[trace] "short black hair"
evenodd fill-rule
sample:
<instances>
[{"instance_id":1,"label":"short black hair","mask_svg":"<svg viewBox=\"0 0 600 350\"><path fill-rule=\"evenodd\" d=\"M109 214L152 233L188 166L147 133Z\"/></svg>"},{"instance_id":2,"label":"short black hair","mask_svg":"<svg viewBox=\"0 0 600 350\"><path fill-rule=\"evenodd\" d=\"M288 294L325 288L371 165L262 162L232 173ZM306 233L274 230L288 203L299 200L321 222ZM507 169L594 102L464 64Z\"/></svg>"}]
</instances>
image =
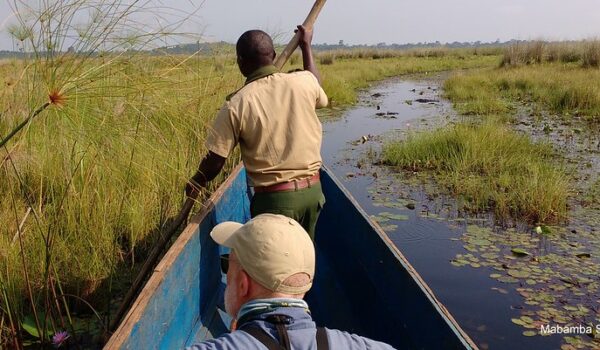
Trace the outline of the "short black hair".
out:
<instances>
[{"instance_id":1,"label":"short black hair","mask_svg":"<svg viewBox=\"0 0 600 350\"><path fill-rule=\"evenodd\" d=\"M271 37L263 31L259 30L249 30L242 34L238 40L236 46L236 50L238 55L251 62L258 62L263 60L263 58L272 58L274 47Z\"/></svg>"}]
</instances>

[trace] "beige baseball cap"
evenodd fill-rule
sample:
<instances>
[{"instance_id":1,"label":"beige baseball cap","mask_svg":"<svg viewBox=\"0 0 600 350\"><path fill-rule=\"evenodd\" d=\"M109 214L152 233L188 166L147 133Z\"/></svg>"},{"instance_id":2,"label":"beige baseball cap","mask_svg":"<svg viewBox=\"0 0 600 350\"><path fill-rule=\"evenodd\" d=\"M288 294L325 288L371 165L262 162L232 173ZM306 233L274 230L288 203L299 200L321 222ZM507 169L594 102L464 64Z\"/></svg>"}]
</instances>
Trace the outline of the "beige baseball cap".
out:
<instances>
[{"instance_id":1,"label":"beige baseball cap","mask_svg":"<svg viewBox=\"0 0 600 350\"><path fill-rule=\"evenodd\" d=\"M301 294L306 292L311 288L315 269L315 251L313 243L308 234L300 224L292 219L281 215L271 214L262 214L257 216L243 225L236 222L224 222L214 227L210 234L214 241L235 251L236 256L242 267L252 279L271 291L289 294ZM299 273L305 273L310 276L310 284L298 287L282 284L288 277Z\"/></svg>"}]
</instances>

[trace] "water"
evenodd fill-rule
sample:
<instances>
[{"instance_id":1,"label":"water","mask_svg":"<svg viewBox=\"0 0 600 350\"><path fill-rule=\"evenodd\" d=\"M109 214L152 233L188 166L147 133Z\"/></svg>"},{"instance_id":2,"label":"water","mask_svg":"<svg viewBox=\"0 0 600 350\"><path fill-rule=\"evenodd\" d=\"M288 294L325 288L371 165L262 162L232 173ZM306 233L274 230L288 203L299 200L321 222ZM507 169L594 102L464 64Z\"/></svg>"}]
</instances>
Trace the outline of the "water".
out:
<instances>
[{"instance_id":1,"label":"water","mask_svg":"<svg viewBox=\"0 0 600 350\"><path fill-rule=\"evenodd\" d=\"M380 150L381 140L417 128L422 129L447 123L453 113L451 105L440 96L439 85L436 80L408 81L394 79L386 82L362 94L358 106L345 112L340 118L323 122L324 136L322 152L324 162L344 184L369 215L377 215L382 212L405 215L404 220L393 220L381 223L391 239L423 278L461 326L482 349L559 349L562 336L528 337L522 336L523 328L512 323L511 318L520 318L523 299L516 291L515 287L500 283L488 276L495 271L490 268L455 267L449 262L458 254L467 253L460 238L463 234L467 223L476 222L477 218L452 221L452 216L460 212L453 201L442 198L430 198L421 184L405 174L393 174L387 168L374 165L365 158ZM381 205L382 197L403 199ZM420 103L415 99L430 99L438 102ZM414 209L406 208L407 203L414 204Z\"/></svg>"}]
</instances>

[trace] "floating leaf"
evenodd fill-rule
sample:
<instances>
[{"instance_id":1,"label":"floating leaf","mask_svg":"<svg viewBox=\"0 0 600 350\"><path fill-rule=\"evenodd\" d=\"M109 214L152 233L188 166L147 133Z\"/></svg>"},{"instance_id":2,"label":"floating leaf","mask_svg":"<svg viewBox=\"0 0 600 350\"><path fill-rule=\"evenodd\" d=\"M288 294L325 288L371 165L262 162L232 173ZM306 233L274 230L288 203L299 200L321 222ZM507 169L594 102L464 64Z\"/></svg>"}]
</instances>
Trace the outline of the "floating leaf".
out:
<instances>
[{"instance_id":1,"label":"floating leaf","mask_svg":"<svg viewBox=\"0 0 600 350\"><path fill-rule=\"evenodd\" d=\"M521 320L522 320L526 323L533 323L534 321L531 317L527 316L521 316Z\"/></svg>"},{"instance_id":2,"label":"floating leaf","mask_svg":"<svg viewBox=\"0 0 600 350\"><path fill-rule=\"evenodd\" d=\"M536 331L528 330L529 331L524 331L522 334L525 336L529 337L537 335L537 332Z\"/></svg>"},{"instance_id":3,"label":"floating leaf","mask_svg":"<svg viewBox=\"0 0 600 350\"><path fill-rule=\"evenodd\" d=\"M517 278L528 278L530 275L530 273L526 271L522 270L509 269L507 273L511 276Z\"/></svg>"},{"instance_id":4,"label":"floating leaf","mask_svg":"<svg viewBox=\"0 0 600 350\"><path fill-rule=\"evenodd\" d=\"M398 227L397 225L391 224L387 224L385 225L381 225L381 227L384 231L389 232L395 231Z\"/></svg>"},{"instance_id":5,"label":"floating leaf","mask_svg":"<svg viewBox=\"0 0 600 350\"><path fill-rule=\"evenodd\" d=\"M498 254L494 253L485 253L481 255L483 258L493 260L493 259L497 259L498 258Z\"/></svg>"},{"instance_id":6,"label":"floating leaf","mask_svg":"<svg viewBox=\"0 0 600 350\"><path fill-rule=\"evenodd\" d=\"M409 220L409 219L408 215L397 214L393 214L395 215L390 216L390 219L400 221L404 221Z\"/></svg>"},{"instance_id":7,"label":"floating leaf","mask_svg":"<svg viewBox=\"0 0 600 350\"><path fill-rule=\"evenodd\" d=\"M487 239L481 238L478 238L470 240L470 243L475 245L478 246L487 246L493 243Z\"/></svg>"},{"instance_id":8,"label":"floating leaf","mask_svg":"<svg viewBox=\"0 0 600 350\"><path fill-rule=\"evenodd\" d=\"M371 216L372 219L379 223L381 223L389 221L390 219L386 217L380 216Z\"/></svg>"},{"instance_id":9,"label":"floating leaf","mask_svg":"<svg viewBox=\"0 0 600 350\"><path fill-rule=\"evenodd\" d=\"M505 283L517 283L519 280L515 278L508 276L503 276L499 278L498 277L498 281Z\"/></svg>"},{"instance_id":10,"label":"floating leaf","mask_svg":"<svg viewBox=\"0 0 600 350\"><path fill-rule=\"evenodd\" d=\"M515 324L522 326L524 326L526 323L520 319L516 318L512 318L511 321Z\"/></svg>"},{"instance_id":11,"label":"floating leaf","mask_svg":"<svg viewBox=\"0 0 600 350\"><path fill-rule=\"evenodd\" d=\"M531 255L531 254L523 249L519 248L514 248L510 250L512 251L511 252L517 256L527 256Z\"/></svg>"}]
</instances>

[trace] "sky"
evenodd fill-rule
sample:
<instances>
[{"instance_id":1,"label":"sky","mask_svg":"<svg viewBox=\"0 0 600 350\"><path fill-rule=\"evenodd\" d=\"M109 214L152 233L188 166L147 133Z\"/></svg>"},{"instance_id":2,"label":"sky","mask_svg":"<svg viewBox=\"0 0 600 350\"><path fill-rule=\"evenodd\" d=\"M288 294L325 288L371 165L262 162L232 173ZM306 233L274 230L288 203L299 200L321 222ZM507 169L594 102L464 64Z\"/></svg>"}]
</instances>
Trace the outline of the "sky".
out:
<instances>
[{"instance_id":1,"label":"sky","mask_svg":"<svg viewBox=\"0 0 600 350\"><path fill-rule=\"evenodd\" d=\"M388 0L328 0L315 26L314 43L338 43L341 39L347 44L407 43L428 42L464 42L521 39L574 40L600 37L600 0L430 0L426 1ZM249 29L262 29L277 36L279 42L284 43L289 39L295 26L303 21L314 2L310 0L142 0L142 4L147 7L146 13L141 14L136 25L140 30L177 21L193 13L177 30L191 35L177 38L179 42L194 42L198 36L207 41L222 41L235 42L241 33ZM11 49L13 44L6 28L16 20L11 5L15 0L0 0L0 50ZM41 0L16 0L27 3L39 3ZM64 2L75 0L54 0Z\"/></svg>"}]
</instances>

